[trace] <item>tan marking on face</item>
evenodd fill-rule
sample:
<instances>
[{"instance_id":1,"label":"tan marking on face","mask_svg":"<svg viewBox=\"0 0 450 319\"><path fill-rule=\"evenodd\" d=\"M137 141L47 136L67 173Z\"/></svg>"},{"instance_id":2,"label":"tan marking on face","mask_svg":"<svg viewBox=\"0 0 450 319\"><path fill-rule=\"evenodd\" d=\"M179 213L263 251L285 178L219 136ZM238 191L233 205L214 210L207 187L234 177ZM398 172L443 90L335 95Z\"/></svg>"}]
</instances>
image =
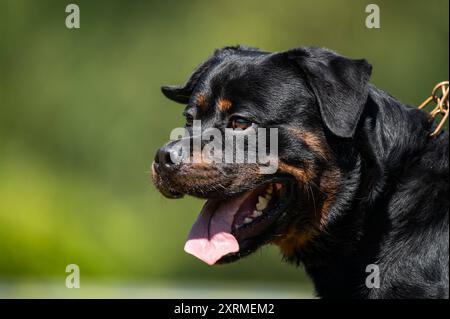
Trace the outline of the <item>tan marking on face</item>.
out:
<instances>
[{"instance_id":1,"label":"tan marking on face","mask_svg":"<svg viewBox=\"0 0 450 319\"><path fill-rule=\"evenodd\" d=\"M294 256L297 250L304 247L313 240L315 236L317 236L319 232L316 228L311 225L301 229L296 225L291 225L283 237L279 239L274 242L280 249L283 255L287 257Z\"/></svg>"},{"instance_id":2,"label":"tan marking on face","mask_svg":"<svg viewBox=\"0 0 450 319\"><path fill-rule=\"evenodd\" d=\"M203 94L199 94L201 95L198 95L196 99L197 105L201 110L204 110L206 106L206 98Z\"/></svg>"},{"instance_id":3,"label":"tan marking on face","mask_svg":"<svg viewBox=\"0 0 450 319\"><path fill-rule=\"evenodd\" d=\"M261 177L261 176L258 165L256 164L239 164L239 166L237 169L237 173L230 186L234 187L239 188L243 185L247 184L249 180L258 181Z\"/></svg>"},{"instance_id":4,"label":"tan marking on face","mask_svg":"<svg viewBox=\"0 0 450 319\"><path fill-rule=\"evenodd\" d=\"M226 99L220 99L217 104L218 107L221 112L224 112L229 110L232 106L232 102Z\"/></svg>"},{"instance_id":5,"label":"tan marking on face","mask_svg":"<svg viewBox=\"0 0 450 319\"><path fill-rule=\"evenodd\" d=\"M336 168L332 168L332 169L325 171L322 176L319 187L321 191L325 197L320 208L319 220L319 224L322 229L326 224L328 217L331 205L334 201L338 192L339 186L339 181L341 176L340 171Z\"/></svg>"},{"instance_id":6,"label":"tan marking on face","mask_svg":"<svg viewBox=\"0 0 450 319\"><path fill-rule=\"evenodd\" d=\"M208 189L213 187L215 182L221 177L220 172L218 171L216 166L209 163L203 162L197 163L189 163L182 166L175 175L170 177L170 182L177 186L175 187L184 192L188 193L193 190L198 189Z\"/></svg>"},{"instance_id":7,"label":"tan marking on face","mask_svg":"<svg viewBox=\"0 0 450 319\"><path fill-rule=\"evenodd\" d=\"M320 157L325 160L330 160L330 154L325 138L323 134L315 133L309 131L303 130L296 128L290 128L290 130L296 137L304 142L314 153Z\"/></svg>"},{"instance_id":8,"label":"tan marking on face","mask_svg":"<svg viewBox=\"0 0 450 319\"><path fill-rule=\"evenodd\" d=\"M321 171L317 171L314 163L306 163L306 167L297 167L279 160L279 171L292 175L298 182L300 189L304 192L308 192L309 187L314 194L310 195L315 197L315 202L312 204L314 211L310 221L306 225L293 224L286 233L274 242L280 249L283 254L288 257L294 256L297 251L305 248L313 242L314 238L322 232L327 222L331 206L335 200L339 187L339 183L341 175L339 170L334 164L334 160L323 137L310 132L293 129L296 136L307 144L314 153L327 161L325 170Z\"/></svg>"},{"instance_id":9,"label":"tan marking on face","mask_svg":"<svg viewBox=\"0 0 450 319\"><path fill-rule=\"evenodd\" d=\"M306 130L302 130L297 128L289 128L294 135L305 143L314 154L327 161L327 164L331 166L322 173L318 182L318 186L321 194L325 197L318 208L318 220L316 220L321 226L325 225L330 207L335 198L336 193L338 189L338 185L340 177L340 172L333 164L334 160L323 133L317 132L317 133ZM301 180L308 181L308 175ZM311 173L313 179L315 174ZM314 171L313 167L310 171ZM301 173L299 177L302 177Z\"/></svg>"},{"instance_id":10,"label":"tan marking on face","mask_svg":"<svg viewBox=\"0 0 450 319\"><path fill-rule=\"evenodd\" d=\"M322 196L325 198L320 202L314 203L317 207L313 207L318 211L315 212L316 220L313 221L321 226L325 226L330 207L334 200L338 190L340 177L340 173L338 169L333 166L322 173L318 182L313 183L314 187L311 187L311 191L318 191L317 196ZM317 174L313 168L299 168L281 161L278 163L280 172L287 173L295 177L303 191L307 191L307 187L312 184L313 180L317 177Z\"/></svg>"},{"instance_id":11,"label":"tan marking on face","mask_svg":"<svg viewBox=\"0 0 450 319\"><path fill-rule=\"evenodd\" d=\"M308 167L309 168L300 168L286 163L282 161L279 161L278 166L279 171L289 174L295 177L295 178L299 183L301 185L307 184L311 182L311 180L315 177L315 173L313 169Z\"/></svg>"}]
</instances>

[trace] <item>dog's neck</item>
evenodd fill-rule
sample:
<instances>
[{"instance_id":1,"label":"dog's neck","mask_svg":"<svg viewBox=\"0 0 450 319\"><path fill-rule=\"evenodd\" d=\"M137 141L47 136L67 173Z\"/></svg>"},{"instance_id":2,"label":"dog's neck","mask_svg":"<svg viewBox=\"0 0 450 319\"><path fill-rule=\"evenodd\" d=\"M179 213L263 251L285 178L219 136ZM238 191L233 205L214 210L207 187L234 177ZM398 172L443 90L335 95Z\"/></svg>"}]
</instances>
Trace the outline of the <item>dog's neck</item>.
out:
<instances>
[{"instance_id":1,"label":"dog's neck","mask_svg":"<svg viewBox=\"0 0 450 319\"><path fill-rule=\"evenodd\" d=\"M429 135L434 127L426 113L402 104L383 91L372 86L355 140L343 142L330 141L332 145L338 145L334 151L337 164L342 170L341 188L329 215L329 222L325 230L315 241L312 250L300 252L299 258L305 265L308 272L313 278L317 290L321 296L344 296L365 298L371 291L356 288L364 284L366 266L377 262L379 257L376 253L381 241L388 236L396 212L388 211L386 203L397 191L394 187L400 179L407 178L415 170L426 164L417 162L418 156L424 157L440 148L448 147L448 133L443 133L440 137L430 139ZM407 210L401 213L408 214Z\"/></svg>"}]
</instances>

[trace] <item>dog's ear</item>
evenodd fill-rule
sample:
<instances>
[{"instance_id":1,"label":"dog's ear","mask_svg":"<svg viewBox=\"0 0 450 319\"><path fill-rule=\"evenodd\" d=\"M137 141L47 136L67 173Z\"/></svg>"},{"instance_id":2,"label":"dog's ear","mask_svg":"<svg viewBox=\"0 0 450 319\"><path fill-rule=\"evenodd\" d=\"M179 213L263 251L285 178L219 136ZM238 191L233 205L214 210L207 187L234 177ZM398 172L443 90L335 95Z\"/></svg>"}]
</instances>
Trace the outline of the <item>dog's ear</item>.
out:
<instances>
[{"instance_id":1,"label":"dog's ear","mask_svg":"<svg viewBox=\"0 0 450 319\"><path fill-rule=\"evenodd\" d=\"M198 66L183 86L162 86L161 90L164 95L171 100L183 104L187 104L192 94L194 89L203 75L204 75L216 65L216 64L230 56L238 54L253 54L257 52L261 52L258 50L260 49L238 45L236 46L229 46L218 49L215 50L212 56L211 56L204 62Z\"/></svg>"},{"instance_id":2,"label":"dog's ear","mask_svg":"<svg viewBox=\"0 0 450 319\"><path fill-rule=\"evenodd\" d=\"M162 86L161 89L162 93L169 99L178 103L185 104L187 104L189 100L190 96L190 93L189 93L185 86L165 85L167 86Z\"/></svg>"},{"instance_id":3,"label":"dog's ear","mask_svg":"<svg viewBox=\"0 0 450 319\"><path fill-rule=\"evenodd\" d=\"M214 59L210 58L195 69L195 70L191 75L185 84L181 86L162 86L161 89L162 93L169 99L178 103L184 104L188 104L191 95L194 89L202 75L211 67Z\"/></svg>"},{"instance_id":4,"label":"dog's ear","mask_svg":"<svg viewBox=\"0 0 450 319\"><path fill-rule=\"evenodd\" d=\"M368 87L372 66L365 60L355 60L344 57L326 49L316 48L300 48L286 52L288 58L294 60L303 72L315 96L320 108L321 116L327 128L334 134L340 137L347 138L353 137L368 96Z\"/></svg>"}]
</instances>

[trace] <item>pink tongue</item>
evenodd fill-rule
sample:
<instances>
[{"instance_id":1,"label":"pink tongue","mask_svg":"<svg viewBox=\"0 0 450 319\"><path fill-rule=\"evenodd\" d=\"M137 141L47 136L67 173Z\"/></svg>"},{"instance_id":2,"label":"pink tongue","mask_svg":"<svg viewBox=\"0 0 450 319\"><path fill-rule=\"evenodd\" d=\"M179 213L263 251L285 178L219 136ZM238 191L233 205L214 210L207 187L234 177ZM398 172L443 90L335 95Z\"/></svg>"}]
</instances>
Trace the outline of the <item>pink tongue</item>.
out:
<instances>
[{"instance_id":1,"label":"pink tongue","mask_svg":"<svg viewBox=\"0 0 450 319\"><path fill-rule=\"evenodd\" d=\"M201 212L191 230L184 248L186 252L193 255L208 264L213 265L224 256L230 253L234 253L239 251L239 244L235 237L231 234L234 217L238 211L241 205L252 192L248 192L234 199L223 202L212 200L208 200L205 204Z\"/></svg>"}]
</instances>

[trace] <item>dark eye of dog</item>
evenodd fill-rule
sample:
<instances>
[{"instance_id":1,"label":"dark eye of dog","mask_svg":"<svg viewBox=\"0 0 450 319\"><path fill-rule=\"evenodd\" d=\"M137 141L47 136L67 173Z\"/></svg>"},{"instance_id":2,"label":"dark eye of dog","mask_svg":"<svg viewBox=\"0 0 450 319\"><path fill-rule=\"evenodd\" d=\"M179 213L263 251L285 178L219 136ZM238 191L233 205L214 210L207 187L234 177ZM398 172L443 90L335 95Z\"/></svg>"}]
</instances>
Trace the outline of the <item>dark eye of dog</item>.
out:
<instances>
[{"instance_id":1,"label":"dark eye of dog","mask_svg":"<svg viewBox=\"0 0 450 319\"><path fill-rule=\"evenodd\" d=\"M235 116L231 118L230 117L229 126L230 127L234 129L243 129L243 130L251 126L252 124L252 122L242 117Z\"/></svg>"}]
</instances>

